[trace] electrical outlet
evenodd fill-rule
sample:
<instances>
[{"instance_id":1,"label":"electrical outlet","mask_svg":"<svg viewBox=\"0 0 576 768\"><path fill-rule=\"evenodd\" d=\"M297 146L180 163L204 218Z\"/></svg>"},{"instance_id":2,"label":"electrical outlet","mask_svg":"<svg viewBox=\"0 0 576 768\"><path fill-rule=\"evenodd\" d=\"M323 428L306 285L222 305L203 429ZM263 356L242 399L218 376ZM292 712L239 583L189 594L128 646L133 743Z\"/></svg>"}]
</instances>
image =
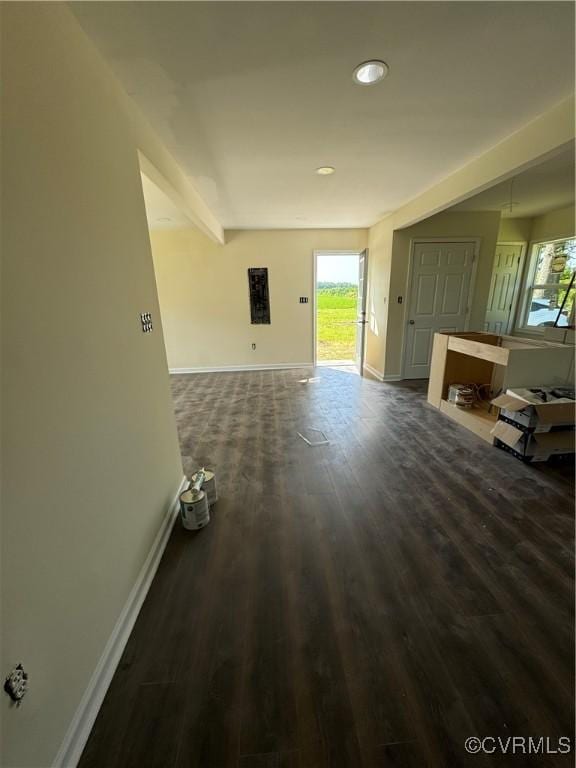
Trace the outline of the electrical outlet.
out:
<instances>
[{"instance_id":1,"label":"electrical outlet","mask_svg":"<svg viewBox=\"0 0 576 768\"><path fill-rule=\"evenodd\" d=\"M140 316L141 324L143 333L150 333L153 329L152 318L151 313L147 312L145 313L141 313Z\"/></svg>"},{"instance_id":2,"label":"electrical outlet","mask_svg":"<svg viewBox=\"0 0 576 768\"><path fill-rule=\"evenodd\" d=\"M256 343L252 343L252 350L256 350Z\"/></svg>"},{"instance_id":3,"label":"electrical outlet","mask_svg":"<svg viewBox=\"0 0 576 768\"><path fill-rule=\"evenodd\" d=\"M27 691L28 683L28 674L25 672L22 664L18 664L9 674L4 683L4 690L16 704L20 704L20 703Z\"/></svg>"}]
</instances>

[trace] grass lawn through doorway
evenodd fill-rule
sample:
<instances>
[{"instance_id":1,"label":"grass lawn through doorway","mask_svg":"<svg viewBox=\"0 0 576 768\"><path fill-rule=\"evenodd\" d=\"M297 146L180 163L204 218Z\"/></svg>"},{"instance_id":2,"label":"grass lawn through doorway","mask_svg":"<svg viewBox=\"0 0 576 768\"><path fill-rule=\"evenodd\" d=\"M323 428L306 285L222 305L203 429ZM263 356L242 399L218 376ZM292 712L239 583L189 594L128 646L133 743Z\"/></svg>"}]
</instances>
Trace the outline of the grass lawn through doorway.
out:
<instances>
[{"instance_id":1,"label":"grass lawn through doorway","mask_svg":"<svg viewBox=\"0 0 576 768\"><path fill-rule=\"evenodd\" d=\"M351 283L340 283L318 282L317 287L317 361L344 360L355 360L357 303L358 297L358 286Z\"/></svg>"}]
</instances>

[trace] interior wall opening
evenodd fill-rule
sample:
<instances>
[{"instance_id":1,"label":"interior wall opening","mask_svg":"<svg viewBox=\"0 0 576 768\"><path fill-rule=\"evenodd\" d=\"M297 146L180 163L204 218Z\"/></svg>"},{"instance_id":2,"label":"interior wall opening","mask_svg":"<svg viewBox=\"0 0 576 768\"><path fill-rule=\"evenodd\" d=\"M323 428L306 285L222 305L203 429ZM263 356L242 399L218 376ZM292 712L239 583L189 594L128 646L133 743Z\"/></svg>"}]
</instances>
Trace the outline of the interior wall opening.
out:
<instances>
[{"instance_id":1,"label":"interior wall opening","mask_svg":"<svg viewBox=\"0 0 576 768\"><path fill-rule=\"evenodd\" d=\"M141 166L141 174L142 188L149 233L155 230L184 230L195 226L188 217L159 186L151 180ZM163 334L165 350L167 347L167 341L164 326L160 317L143 318L150 323L150 328L159 331ZM158 277L156 273L156 266L153 259L153 265L156 283L158 286ZM159 296L158 303L162 312L162 309ZM165 362L168 368L167 357ZM141 161L144 156L140 156Z\"/></svg>"}]
</instances>

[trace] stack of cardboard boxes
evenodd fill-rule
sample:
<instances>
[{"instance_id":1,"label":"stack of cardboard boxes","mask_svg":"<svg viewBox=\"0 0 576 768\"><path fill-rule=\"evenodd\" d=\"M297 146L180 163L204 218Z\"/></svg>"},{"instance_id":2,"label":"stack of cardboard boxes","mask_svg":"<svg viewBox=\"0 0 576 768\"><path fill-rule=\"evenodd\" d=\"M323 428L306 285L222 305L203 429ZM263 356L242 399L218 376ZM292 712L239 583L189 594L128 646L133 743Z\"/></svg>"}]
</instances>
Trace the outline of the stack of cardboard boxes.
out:
<instances>
[{"instance_id":1,"label":"stack of cardboard boxes","mask_svg":"<svg viewBox=\"0 0 576 768\"><path fill-rule=\"evenodd\" d=\"M548 461L551 457L572 459L575 451L575 407L574 392L560 388L542 387L526 389L510 389L492 401L492 405L499 409L498 419L491 432L496 446L509 452L521 460L528 462Z\"/></svg>"}]
</instances>

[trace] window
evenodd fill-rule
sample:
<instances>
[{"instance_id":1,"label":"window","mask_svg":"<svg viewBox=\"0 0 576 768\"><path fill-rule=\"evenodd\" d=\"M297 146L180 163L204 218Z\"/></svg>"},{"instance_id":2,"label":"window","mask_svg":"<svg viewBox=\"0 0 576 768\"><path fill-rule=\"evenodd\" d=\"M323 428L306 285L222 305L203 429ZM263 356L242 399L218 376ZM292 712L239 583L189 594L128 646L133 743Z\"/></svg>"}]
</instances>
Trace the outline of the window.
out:
<instances>
[{"instance_id":1,"label":"window","mask_svg":"<svg viewBox=\"0 0 576 768\"><path fill-rule=\"evenodd\" d=\"M576 239L564 239L538 243L533 246L531 263L526 294L524 314L522 326L526 329L541 331L547 326L555 326L566 327L574 324L574 300L575 292L574 275L576 267Z\"/></svg>"}]
</instances>

